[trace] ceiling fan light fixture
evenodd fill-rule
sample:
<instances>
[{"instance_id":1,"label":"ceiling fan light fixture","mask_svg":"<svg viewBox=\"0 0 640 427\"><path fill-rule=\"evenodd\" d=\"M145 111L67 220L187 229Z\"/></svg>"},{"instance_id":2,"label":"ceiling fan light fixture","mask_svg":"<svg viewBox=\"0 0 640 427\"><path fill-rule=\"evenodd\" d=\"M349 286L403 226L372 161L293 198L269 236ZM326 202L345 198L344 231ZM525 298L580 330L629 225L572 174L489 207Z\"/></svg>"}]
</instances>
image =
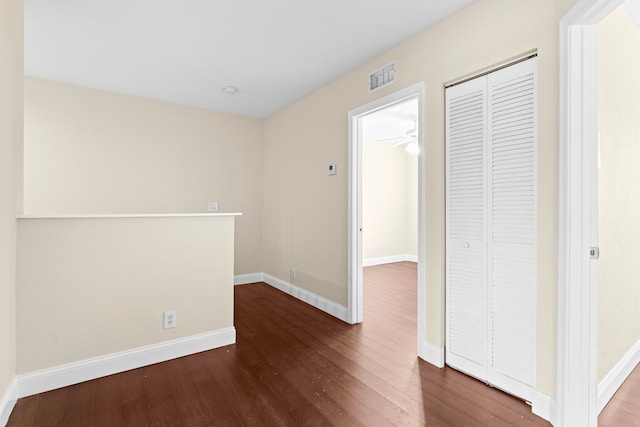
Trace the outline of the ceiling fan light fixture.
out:
<instances>
[{"instance_id":1,"label":"ceiling fan light fixture","mask_svg":"<svg viewBox=\"0 0 640 427\"><path fill-rule=\"evenodd\" d=\"M238 88L233 86L226 86L222 88L222 90L223 92L228 95L234 95L238 93Z\"/></svg>"},{"instance_id":2,"label":"ceiling fan light fixture","mask_svg":"<svg viewBox=\"0 0 640 427\"><path fill-rule=\"evenodd\" d=\"M417 141L410 142L412 143L407 144L405 150L410 154L415 155L419 154L420 150Z\"/></svg>"}]
</instances>

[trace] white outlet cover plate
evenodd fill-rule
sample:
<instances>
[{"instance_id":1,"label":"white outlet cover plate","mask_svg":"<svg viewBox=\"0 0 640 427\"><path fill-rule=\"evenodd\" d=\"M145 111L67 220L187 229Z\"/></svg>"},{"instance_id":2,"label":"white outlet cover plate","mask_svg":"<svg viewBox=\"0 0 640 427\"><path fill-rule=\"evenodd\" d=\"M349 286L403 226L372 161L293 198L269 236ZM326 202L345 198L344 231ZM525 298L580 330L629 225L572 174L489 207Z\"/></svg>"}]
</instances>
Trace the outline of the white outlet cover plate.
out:
<instances>
[{"instance_id":1,"label":"white outlet cover plate","mask_svg":"<svg viewBox=\"0 0 640 427\"><path fill-rule=\"evenodd\" d=\"M164 312L164 329L175 328L176 326L176 311L168 311Z\"/></svg>"}]
</instances>

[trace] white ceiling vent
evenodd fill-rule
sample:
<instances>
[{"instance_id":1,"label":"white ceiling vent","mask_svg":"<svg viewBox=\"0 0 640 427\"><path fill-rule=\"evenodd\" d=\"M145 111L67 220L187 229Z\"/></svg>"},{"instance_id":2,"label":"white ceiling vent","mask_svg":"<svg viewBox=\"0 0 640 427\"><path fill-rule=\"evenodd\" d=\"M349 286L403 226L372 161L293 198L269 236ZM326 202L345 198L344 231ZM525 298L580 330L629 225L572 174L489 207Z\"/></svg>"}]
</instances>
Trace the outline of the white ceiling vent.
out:
<instances>
[{"instance_id":1,"label":"white ceiling vent","mask_svg":"<svg viewBox=\"0 0 640 427\"><path fill-rule=\"evenodd\" d=\"M380 89L396 82L397 78L396 66L396 62L393 61L374 71L369 74L368 82L369 88L369 93L372 93Z\"/></svg>"}]
</instances>

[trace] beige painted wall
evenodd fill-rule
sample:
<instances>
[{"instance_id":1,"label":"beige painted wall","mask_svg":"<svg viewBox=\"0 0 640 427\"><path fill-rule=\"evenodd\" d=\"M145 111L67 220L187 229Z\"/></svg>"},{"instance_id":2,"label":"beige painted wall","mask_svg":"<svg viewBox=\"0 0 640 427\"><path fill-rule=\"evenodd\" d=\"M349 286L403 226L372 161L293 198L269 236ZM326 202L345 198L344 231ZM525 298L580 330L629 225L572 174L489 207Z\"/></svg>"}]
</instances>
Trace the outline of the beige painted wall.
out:
<instances>
[{"instance_id":1,"label":"beige painted wall","mask_svg":"<svg viewBox=\"0 0 640 427\"><path fill-rule=\"evenodd\" d=\"M638 241L640 241L640 223L638 216L640 209L640 83L640 31L629 15L625 7L621 6L601 22L599 29L599 120L600 142L599 197L599 242L601 254L598 264L598 381L602 380L615 365L640 339L640 270Z\"/></svg>"},{"instance_id":2,"label":"beige painted wall","mask_svg":"<svg viewBox=\"0 0 640 427\"><path fill-rule=\"evenodd\" d=\"M16 370L16 322L15 285L16 228L15 216L20 207L18 202L21 170L22 118L23 32L23 0L3 0L0 4L0 216L0 398L4 394L14 377Z\"/></svg>"},{"instance_id":3,"label":"beige painted wall","mask_svg":"<svg viewBox=\"0 0 640 427\"><path fill-rule=\"evenodd\" d=\"M19 219L18 234L17 295L17 373L25 373L144 346L233 326L233 259L234 217L89 219ZM163 330L163 311L177 310L177 328Z\"/></svg>"},{"instance_id":4,"label":"beige painted wall","mask_svg":"<svg viewBox=\"0 0 640 427\"><path fill-rule=\"evenodd\" d=\"M41 214L64 213L164 213L207 212L207 201L218 201L221 212L243 212L236 224L235 274L261 272L262 121L223 113L58 83L32 78L25 78L25 212Z\"/></svg>"},{"instance_id":5,"label":"beige painted wall","mask_svg":"<svg viewBox=\"0 0 640 427\"><path fill-rule=\"evenodd\" d=\"M425 224L426 341L438 346L444 346L444 83L484 70L526 52L537 50L539 83L538 104L538 237L537 388L545 393L555 396L556 361L558 162L558 37L559 21L577 1L573 0L479 0L450 18L410 39L270 117L264 122L265 141L263 227L264 271L288 281L289 266L296 265L299 272L296 284L342 304L347 304L347 188L348 178L347 111L420 81L425 83ZM367 95L366 82L368 72L394 59L398 68L398 83L371 95ZM333 161L338 164L338 175L329 178L325 172L326 164Z\"/></svg>"},{"instance_id":6,"label":"beige painted wall","mask_svg":"<svg viewBox=\"0 0 640 427\"><path fill-rule=\"evenodd\" d=\"M417 179L418 160L417 155L411 155L402 147L395 147L391 144L364 140L363 148L363 260L404 255L417 256Z\"/></svg>"}]
</instances>

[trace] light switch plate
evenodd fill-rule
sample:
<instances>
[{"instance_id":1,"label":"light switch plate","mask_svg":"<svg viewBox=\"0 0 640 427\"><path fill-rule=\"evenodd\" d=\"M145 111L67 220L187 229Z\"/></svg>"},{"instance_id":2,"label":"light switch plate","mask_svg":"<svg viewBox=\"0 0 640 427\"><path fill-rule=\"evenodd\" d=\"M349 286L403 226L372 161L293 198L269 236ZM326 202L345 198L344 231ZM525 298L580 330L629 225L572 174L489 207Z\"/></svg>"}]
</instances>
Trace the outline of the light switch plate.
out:
<instances>
[{"instance_id":1,"label":"light switch plate","mask_svg":"<svg viewBox=\"0 0 640 427\"><path fill-rule=\"evenodd\" d=\"M328 175L335 175L336 173L336 163L330 163L328 166Z\"/></svg>"}]
</instances>

